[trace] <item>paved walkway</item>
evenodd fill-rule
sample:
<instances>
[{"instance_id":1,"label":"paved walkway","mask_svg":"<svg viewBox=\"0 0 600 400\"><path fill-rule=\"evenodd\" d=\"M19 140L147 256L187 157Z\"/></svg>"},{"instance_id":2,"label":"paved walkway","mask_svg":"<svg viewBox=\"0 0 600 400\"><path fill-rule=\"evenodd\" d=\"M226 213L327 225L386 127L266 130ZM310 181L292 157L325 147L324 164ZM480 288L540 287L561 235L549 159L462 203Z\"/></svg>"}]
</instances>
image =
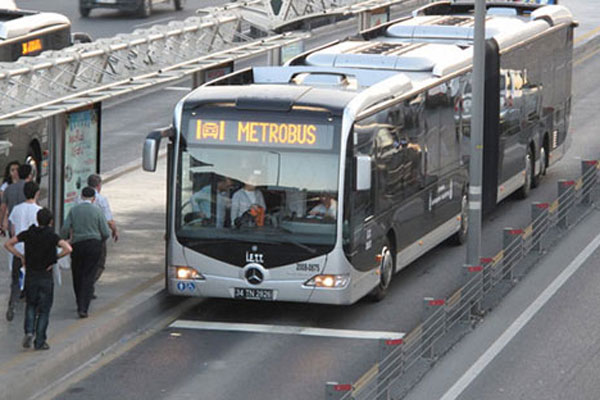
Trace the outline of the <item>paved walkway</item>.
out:
<instances>
[{"instance_id":1,"label":"paved walkway","mask_svg":"<svg viewBox=\"0 0 600 400\"><path fill-rule=\"evenodd\" d=\"M164 226L166 170L163 159L156 174L147 173L137 169L105 183L102 192L109 200L120 231L119 242L109 242L106 270L96 288L98 298L92 301L89 319L78 319L69 269L62 272L63 284L55 287L55 294L48 333L49 351L35 351L22 348L24 303L20 303L13 322L6 322L5 315L8 298L9 278L6 251L0 249L0 369L0 399L22 399L35 395L36 391L58 379L120 339L123 335L133 332L150 318L154 312L164 308Z\"/></svg>"}]
</instances>

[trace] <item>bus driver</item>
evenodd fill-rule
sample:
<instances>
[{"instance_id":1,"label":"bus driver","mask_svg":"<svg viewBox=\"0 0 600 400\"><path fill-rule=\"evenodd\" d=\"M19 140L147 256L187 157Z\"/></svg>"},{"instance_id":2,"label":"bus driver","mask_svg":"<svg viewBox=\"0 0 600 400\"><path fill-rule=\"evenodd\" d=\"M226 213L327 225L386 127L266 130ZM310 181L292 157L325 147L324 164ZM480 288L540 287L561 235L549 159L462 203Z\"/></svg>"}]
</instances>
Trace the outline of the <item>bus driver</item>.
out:
<instances>
[{"instance_id":1,"label":"bus driver","mask_svg":"<svg viewBox=\"0 0 600 400\"><path fill-rule=\"evenodd\" d=\"M254 218L254 221L257 226L262 226L264 222L264 216L266 208L264 198L260 190L250 183L245 183L243 188L240 189L233 194L231 208L231 225L237 227L244 224L243 219L244 214L247 212Z\"/></svg>"}]
</instances>

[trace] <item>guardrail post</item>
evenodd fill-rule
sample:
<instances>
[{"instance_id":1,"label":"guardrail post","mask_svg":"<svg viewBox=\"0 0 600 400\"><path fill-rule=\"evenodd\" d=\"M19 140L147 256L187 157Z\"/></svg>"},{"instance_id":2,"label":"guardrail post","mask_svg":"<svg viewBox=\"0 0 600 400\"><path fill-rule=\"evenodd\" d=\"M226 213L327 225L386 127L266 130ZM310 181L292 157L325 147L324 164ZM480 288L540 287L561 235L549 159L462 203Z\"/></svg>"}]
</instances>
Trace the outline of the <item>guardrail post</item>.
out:
<instances>
[{"instance_id":1,"label":"guardrail post","mask_svg":"<svg viewBox=\"0 0 600 400\"><path fill-rule=\"evenodd\" d=\"M598 181L597 180L598 160L583 160L581 164L582 168L582 180L583 184L582 189L582 195L583 193L582 202L584 204L590 204L593 202L591 194Z\"/></svg>"},{"instance_id":2,"label":"guardrail post","mask_svg":"<svg viewBox=\"0 0 600 400\"><path fill-rule=\"evenodd\" d=\"M512 280L514 276L514 267L523 256L523 229L504 228L503 233L503 265L502 274L504 279Z\"/></svg>"},{"instance_id":3,"label":"guardrail post","mask_svg":"<svg viewBox=\"0 0 600 400\"><path fill-rule=\"evenodd\" d=\"M379 354L380 358L379 367L379 371L377 377L377 400L387 400L390 398L389 393L389 388L393 383L402 373L404 366L404 359L401 346L404 340L400 339L381 339L379 342Z\"/></svg>"},{"instance_id":4,"label":"guardrail post","mask_svg":"<svg viewBox=\"0 0 600 400\"><path fill-rule=\"evenodd\" d=\"M575 202L575 180L558 180L558 226L561 228L568 229L571 224L570 218L570 214L571 209Z\"/></svg>"},{"instance_id":5,"label":"guardrail post","mask_svg":"<svg viewBox=\"0 0 600 400\"><path fill-rule=\"evenodd\" d=\"M463 274L465 282L462 293L462 302L464 307L467 307L468 311L462 316L461 320L469 322L472 316L478 316L482 315L481 308L481 304L483 297L483 285L484 269L483 265L478 265L474 266L470 265L465 265L463 268Z\"/></svg>"},{"instance_id":6,"label":"guardrail post","mask_svg":"<svg viewBox=\"0 0 600 400\"><path fill-rule=\"evenodd\" d=\"M280 55L280 51L279 47L271 50L270 49L267 53L267 65L272 66L279 66L281 62Z\"/></svg>"},{"instance_id":7,"label":"guardrail post","mask_svg":"<svg viewBox=\"0 0 600 400\"><path fill-rule=\"evenodd\" d=\"M534 202L531 206L531 211L532 241L533 241L531 250L536 251L539 253L543 253L546 249L545 239L550 226L549 213L550 204L546 202Z\"/></svg>"},{"instance_id":8,"label":"guardrail post","mask_svg":"<svg viewBox=\"0 0 600 400\"><path fill-rule=\"evenodd\" d=\"M350 397L345 396L354 389L351 384L340 384L336 382L326 382L326 400L340 400L344 398L350 400Z\"/></svg>"},{"instance_id":9,"label":"guardrail post","mask_svg":"<svg viewBox=\"0 0 600 400\"><path fill-rule=\"evenodd\" d=\"M433 360L436 356L435 348L434 348L437 337L443 335L445 331L446 316L444 310L440 308L445 305L445 299L435 299L427 296L424 300L423 331L422 335L423 345L422 354L425 359Z\"/></svg>"},{"instance_id":10,"label":"guardrail post","mask_svg":"<svg viewBox=\"0 0 600 400\"><path fill-rule=\"evenodd\" d=\"M480 262L483 268L482 273L482 294L484 295L492 289L495 285L493 269L494 267L493 258L486 257L480 258Z\"/></svg>"}]
</instances>

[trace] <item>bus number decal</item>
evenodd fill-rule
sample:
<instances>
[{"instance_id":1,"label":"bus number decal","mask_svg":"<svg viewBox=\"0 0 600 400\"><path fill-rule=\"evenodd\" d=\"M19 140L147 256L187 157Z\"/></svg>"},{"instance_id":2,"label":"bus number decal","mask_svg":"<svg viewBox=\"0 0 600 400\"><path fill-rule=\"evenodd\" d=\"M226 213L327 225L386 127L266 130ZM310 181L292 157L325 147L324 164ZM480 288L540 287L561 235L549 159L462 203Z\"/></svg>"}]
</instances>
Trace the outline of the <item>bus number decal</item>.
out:
<instances>
[{"instance_id":1,"label":"bus number decal","mask_svg":"<svg viewBox=\"0 0 600 400\"><path fill-rule=\"evenodd\" d=\"M319 264L309 263L298 263L296 267L296 271L303 272L319 272L320 270L320 266Z\"/></svg>"}]
</instances>

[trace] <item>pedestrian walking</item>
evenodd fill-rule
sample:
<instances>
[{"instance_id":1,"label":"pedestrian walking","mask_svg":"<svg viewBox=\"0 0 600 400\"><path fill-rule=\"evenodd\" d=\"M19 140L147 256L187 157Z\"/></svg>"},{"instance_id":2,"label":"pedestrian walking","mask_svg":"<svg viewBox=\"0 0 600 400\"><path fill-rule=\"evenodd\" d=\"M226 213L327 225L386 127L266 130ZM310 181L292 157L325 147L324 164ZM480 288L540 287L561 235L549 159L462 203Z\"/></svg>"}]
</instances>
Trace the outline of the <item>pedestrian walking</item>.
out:
<instances>
[{"instance_id":1,"label":"pedestrian walking","mask_svg":"<svg viewBox=\"0 0 600 400\"><path fill-rule=\"evenodd\" d=\"M0 201L3 196L4 192L8 186L17 181L18 181L19 177L18 172L20 164L18 161L15 160L8 163L5 168L5 171L2 183L0 186ZM0 225L4 218L5 207L0 206ZM0 226L0 232L2 235L7 234Z\"/></svg>"},{"instance_id":2,"label":"pedestrian walking","mask_svg":"<svg viewBox=\"0 0 600 400\"><path fill-rule=\"evenodd\" d=\"M53 222L52 213L45 207L36 212L37 224L9 239L5 244L5 248L17 258L20 259L27 272L25 277L26 293L26 302L23 347L30 348L35 336L34 349L39 350L46 350L50 348L47 342L47 330L49 322L49 316L53 301L53 291L54 285L52 269L52 265L56 263L57 259L65 256L71 252L71 246L57 235L52 228ZM15 245L20 242L24 242L24 251L20 251ZM56 250L57 246L61 248L60 254Z\"/></svg>"},{"instance_id":3,"label":"pedestrian walking","mask_svg":"<svg viewBox=\"0 0 600 400\"><path fill-rule=\"evenodd\" d=\"M32 225L37 225L37 213L41 208L37 203L39 195L39 186L33 182L26 182L24 186L24 196L26 200L13 208L8 219L10 223L10 237L13 237L28 229ZM14 317L15 309L21 292L19 282L19 272L22 266L21 258L13 256L11 270L11 283L8 307L6 315L6 319L11 322ZM16 245L18 251L23 254L24 250L22 243Z\"/></svg>"},{"instance_id":4,"label":"pedestrian walking","mask_svg":"<svg viewBox=\"0 0 600 400\"><path fill-rule=\"evenodd\" d=\"M2 222L2 229L10 233L8 217L12 211L13 207L25 201L24 191L23 191L25 183L32 180L32 168L29 164L19 165L18 176L18 180L9 185L5 190L2 197L2 213L3 217Z\"/></svg>"},{"instance_id":5,"label":"pedestrian walking","mask_svg":"<svg viewBox=\"0 0 600 400\"><path fill-rule=\"evenodd\" d=\"M111 231L111 234L114 241L117 242L119 237L117 226L115 221L114 221L110 206L107 198L100 193L102 188L102 179L100 175L96 174L91 174L87 180L88 186L92 187L95 191L95 199L94 204L99 207L103 214ZM101 252L96 269L94 280L94 283L98 281L105 269L106 258L107 254L107 241L103 239ZM95 291L92 295L92 299L96 298Z\"/></svg>"},{"instance_id":6,"label":"pedestrian walking","mask_svg":"<svg viewBox=\"0 0 600 400\"><path fill-rule=\"evenodd\" d=\"M101 210L93 204L95 200L95 190L88 186L82 189L81 196L82 202L74 206L69 212L61 230L61 237L70 239L73 249L71 257L71 268L78 313L80 318L88 318L88 309L93 292L96 267L101 254L102 240L106 240L110 235L109 227Z\"/></svg>"}]
</instances>

